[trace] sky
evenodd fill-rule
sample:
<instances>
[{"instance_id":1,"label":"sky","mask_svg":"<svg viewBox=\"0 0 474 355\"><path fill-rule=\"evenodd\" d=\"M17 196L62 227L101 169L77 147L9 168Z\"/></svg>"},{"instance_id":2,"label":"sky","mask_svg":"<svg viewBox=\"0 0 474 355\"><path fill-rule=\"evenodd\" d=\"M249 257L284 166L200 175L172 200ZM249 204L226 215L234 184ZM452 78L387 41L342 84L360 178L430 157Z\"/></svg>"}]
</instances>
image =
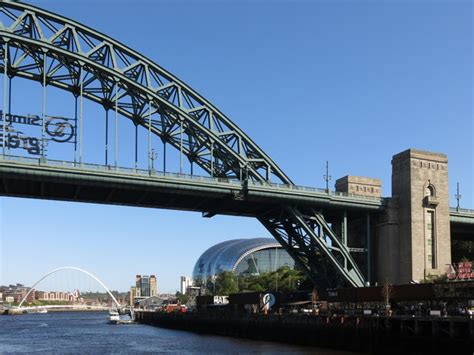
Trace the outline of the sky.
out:
<instances>
[{"instance_id":1,"label":"sky","mask_svg":"<svg viewBox=\"0 0 474 355\"><path fill-rule=\"evenodd\" d=\"M338 178L349 174L381 178L384 197L391 194L391 156L409 148L446 153L449 159L450 205L455 206L456 181L461 185L461 207L474 209L473 76L473 4L469 0L397 1L393 0L297 1L82 1L36 0L29 3L73 19L106 34L145 55L184 81L218 107L252 138L297 185L324 187L325 161L329 161L331 184ZM160 292L173 292L178 289L180 275L190 276L195 262L207 248L219 242L235 238L270 237L269 233L254 219L222 216L203 218L197 213L128 207L9 198L1 197L0 202L0 284L19 283L30 285L51 269L68 265L82 267L97 276L112 289L126 291L133 284L135 274L156 274ZM13 90L22 94L13 96L13 113L41 113L41 91L37 85L14 78ZM71 116L73 102L70 95L49 88L48 112ZM85 150L90 156L102 142L92 119L87 131L92 142ZM85 103L85 116L104 115L94 104ZM130 128L125 121L121 126L125 143L129 142ZM121 147L123 159L127 158L126 148Z\"/></svg>"}]
</instances>

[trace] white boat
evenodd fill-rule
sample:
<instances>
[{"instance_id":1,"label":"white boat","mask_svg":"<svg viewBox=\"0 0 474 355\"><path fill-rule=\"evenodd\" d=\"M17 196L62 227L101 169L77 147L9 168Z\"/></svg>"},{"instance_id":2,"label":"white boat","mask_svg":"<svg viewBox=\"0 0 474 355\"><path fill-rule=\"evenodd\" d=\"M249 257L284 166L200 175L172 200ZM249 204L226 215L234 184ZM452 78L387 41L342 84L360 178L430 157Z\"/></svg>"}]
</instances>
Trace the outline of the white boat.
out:
<instances>
[{"instance_id":1,"label":"white boat","mask_svg":"<svg viewBox=\"0 0 474 355\"><path fill-rule=\"evenodd\" d=\"M120 316L118 311L114 309L113 309L109 311L109 323L115 324L120 321Z\"/></svg>"},{"instance_id":2,"label":"white boat","mask_svg":"<svg viewBox=\"0 0 474 355\"><path fill-rule=\"evenodd\" d=\"M129 314L124 314L120 315L119 311L115 309L109 311L109 323L114 324L133 324L134 322L133 318L134 317Z\"/></svg>"},{"instance_id":3,"label":"white boat","mask_svg":"<svg viewBox=\"0 0 474 355\"><path fill-rule=\"evenodd\" d=\"M47 309L45 308L41 308L39 309L38 309L37 313L43 313L41 314L48 313Z\"/></svg>"}]
</instances>

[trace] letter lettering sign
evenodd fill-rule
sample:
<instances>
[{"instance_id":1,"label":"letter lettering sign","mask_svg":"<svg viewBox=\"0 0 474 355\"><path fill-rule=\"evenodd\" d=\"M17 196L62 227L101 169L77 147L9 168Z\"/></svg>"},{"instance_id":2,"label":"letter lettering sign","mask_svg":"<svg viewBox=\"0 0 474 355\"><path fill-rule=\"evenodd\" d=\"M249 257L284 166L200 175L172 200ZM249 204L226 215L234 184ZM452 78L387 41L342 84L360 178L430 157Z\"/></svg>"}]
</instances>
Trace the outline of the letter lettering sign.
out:
<instances>
[{"instance_id":1,"label":"letter lettering sign","mask_svg":"<svg viewBox=\"0 0 474 355\"><path fill-rule=\"evenodd\" d=\"M448 265L447 268L447 276L448 280L467 280L474 279L474 272L472 269L472 262L470 261L463 261L456 264Z\"/></svg>"},{"instance_id":2,"label":"letter lettering sign","mask_svg":"<svg viewBox=\"0 0 474 355\"><path fill-rule=\"evenodd\" d=\"M2 147L4 135L5 137L5 147L12 149L23 149L29 154L38 156L41 152L41 140L42 118L37 115L26 115L26 116L11 114L5 114L5 132L3 132L4 125L3 118L3 113L0 109L0 147ZM63 143L76 143L76 130L77 120L69 118L56 116L46 116L44 124L45 128L45 141L48 143L52 142ZM16 126L21 126L21 132Z\"/></svg>"}]
</instances>

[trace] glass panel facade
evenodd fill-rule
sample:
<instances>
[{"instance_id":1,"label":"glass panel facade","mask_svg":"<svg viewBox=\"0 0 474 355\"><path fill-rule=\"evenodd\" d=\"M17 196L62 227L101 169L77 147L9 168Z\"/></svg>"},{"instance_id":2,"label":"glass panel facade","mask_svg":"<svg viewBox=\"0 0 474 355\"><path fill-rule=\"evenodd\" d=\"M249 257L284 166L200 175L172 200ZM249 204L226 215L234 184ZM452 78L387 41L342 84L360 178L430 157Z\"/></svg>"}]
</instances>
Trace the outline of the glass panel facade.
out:
<instances>
[{"instance_id":1,"label":"glass panel facade","mask_svg":"<svg viewBox=\"0 0 474 355\"><path fill-rule=\"evenodd\" d=\"M238 275L258 275L262 273L272 272L283 266L287 266L294 269L295 262L285 250L280 247L272 248L256 251L246 256L240 261L235 269L235 273Z\"/></svg>"},{"instance_id":2,"label":"glass panel facade","mask_svg":"<svg viewBox=\"0 0 474 355\"><path fill-rule=\"evenodd\" d=\"M136 282L135 286L136 292L136 297L147 297L156 296L157 287L156 276L154 275L137 275L136 278Z\"/></svg>"},{"instance_id":3,"label":"glass panel facade","mask_svg":"<svg viewBox=\"0 0 474 355\"><path fill-rule=\"evenodd\" d=\"M239 239L226 241L215 245L205 251L198 260L195 265L193 272L193 280L204 280L212 277L224 271L230 271L235 270L237 274L243 273L252 274L256 274L271 271L282 266L287 265L294 268L294 262L285 250L281 246L278 242L271 238L256 238L252 239ZM242 258L243 254L247 256Z\"/></svg>"}]
</instances>

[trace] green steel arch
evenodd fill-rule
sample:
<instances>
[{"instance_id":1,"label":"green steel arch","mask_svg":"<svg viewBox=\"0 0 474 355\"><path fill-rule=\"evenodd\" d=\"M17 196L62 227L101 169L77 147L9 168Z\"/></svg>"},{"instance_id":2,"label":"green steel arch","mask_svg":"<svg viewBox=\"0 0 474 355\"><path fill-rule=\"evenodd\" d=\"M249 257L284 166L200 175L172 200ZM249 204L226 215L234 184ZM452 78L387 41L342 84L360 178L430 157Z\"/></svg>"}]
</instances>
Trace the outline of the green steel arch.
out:
<instances>
[{"instance_id":1,"label":"green steel arch","mask_svg":"<svg viewBox=\"0 0 474 355\"><path fill-rule=\"evenodd\" d=\"M245 172L251 180L262 181L274 179L279 182L287 184L293 183L274 162L239 128L219 110L186 84L147 58L109 37L79 23L23 3L2 2L0 9L3 14L0 31L3 41L19 50L8 68L8 75L23 77L67 90L78 96L81 89L84 97L101 104L107 109L117 109L120 114L133 120L135 124L148 128L150 115L152 132L168 143L180 150L181 129L184 135L183 153L214 177L241 178ZM8 18L11 23L5 23Z\"/></svg>"},{"instance_id":2,"label":"green steel arch","mask_svg":"<svg viewBox=\"0 0 474 355\"><path fill-rule=\"evenodd\" d=\"M132 120L136 127L141 126L175 148L213 177L240 180L244 187L247 180L264 184L272 182L294 185L285 174L246 134L217 108L182 81L147 58L109 37L77 22L24 3L1 1L0 6L0 17L1 71L11 77L16 76L40 82L45 90L46 86L51 85L70 92L76 97L84 97L101 105L107 110L113 110ZM326 282L330 286L343 283L355 286L363 286L364 278L348 250L334 233L320 212L304 207L275 204L275 209L259 217L260 221L316 283ZM80 132L80 157L82 156L82 136Z\"/></svg>"}]
</instances>

